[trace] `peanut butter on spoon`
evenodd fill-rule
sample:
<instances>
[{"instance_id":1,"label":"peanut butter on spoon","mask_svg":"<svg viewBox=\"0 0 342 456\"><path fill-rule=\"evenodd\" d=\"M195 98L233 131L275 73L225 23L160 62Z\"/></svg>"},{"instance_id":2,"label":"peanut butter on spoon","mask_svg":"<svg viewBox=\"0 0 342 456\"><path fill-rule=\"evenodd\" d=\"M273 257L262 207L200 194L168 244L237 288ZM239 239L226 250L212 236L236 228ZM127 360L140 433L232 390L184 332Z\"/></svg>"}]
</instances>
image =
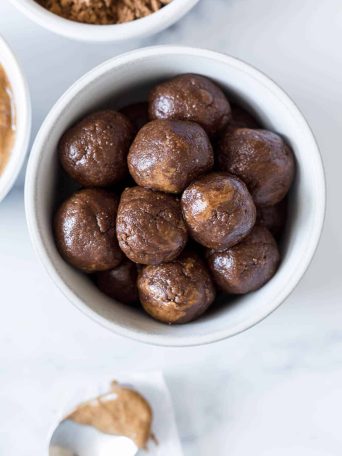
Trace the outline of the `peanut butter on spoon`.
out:
<instances>
[{"instance_id":1,"label":"peanut butter on spoon","mask_svg":"<svg viewBox=\"0 0 342 456\"><path fill-rule=\"evenodd\" d=\"M137 392L129 388L121 386L114 381L111 386L111 391L92 400L86 402L80 405L69 415L65 418L79 424L92 426L101 432L114 435L121 435L129 438L134 441L138 448L146 448L148 440L151 436L152 414L151 408L147 401Z\"/></svg>"},{"instance_id":2,"label":"peanut butter on spoon","mask_svg":"<svg viewBox=\"0 0 342 456\"><path fill-rule=\"evenodd\" d=\"M14 116L13 111L11 89L6 75L4 70L0 64L0 176L6 164L11 150L13 145L14 139Z\"/></svg>"}]
</instances>

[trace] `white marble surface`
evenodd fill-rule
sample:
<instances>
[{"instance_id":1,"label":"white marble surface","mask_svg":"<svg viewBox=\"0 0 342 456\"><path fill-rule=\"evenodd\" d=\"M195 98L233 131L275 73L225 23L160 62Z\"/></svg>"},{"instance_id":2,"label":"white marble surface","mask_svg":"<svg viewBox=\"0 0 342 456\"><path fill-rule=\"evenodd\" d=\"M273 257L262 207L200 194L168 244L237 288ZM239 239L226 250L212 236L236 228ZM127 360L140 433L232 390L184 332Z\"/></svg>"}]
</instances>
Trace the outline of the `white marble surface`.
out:
<instances>
[{"instance_id":1,"label":"white marble surface","mask_svg":"<svg viewBox=\"0 0 342 456\"><path fill-rule=\"evenodd\" d=\"M340 46L342 39L342 3L337 0L204 0L185 18L174 27L148 40L121 45L87 45L70 42L40 29L13 10L6 0L0 0L0 31L16 49L26 71L32 91L35 132L51 105L74 80L96 64L113 55L132 48L157 43L176 43L212 48L238 56L268 73L292 95L310 122L321 146L328 180L328 209L326 226L316 257L302 282L283 306L258 326L232 339L206 347L183 349L165 349L146 346L112 335L90 321L71 306L50 281L33 254L25 225L22 180L0 207L0 299L2 312L0 323L0 454L6 456L40 456L48 411L59 406L49 397L50 386L75 372L87 374L104 369L120 370L163 369L172 394L185 456L248 456L340 456L342 452L341 416L342 402L342 285L341 275L342 239L341 183L342 57Z\"/></svg>"}]
</instances>

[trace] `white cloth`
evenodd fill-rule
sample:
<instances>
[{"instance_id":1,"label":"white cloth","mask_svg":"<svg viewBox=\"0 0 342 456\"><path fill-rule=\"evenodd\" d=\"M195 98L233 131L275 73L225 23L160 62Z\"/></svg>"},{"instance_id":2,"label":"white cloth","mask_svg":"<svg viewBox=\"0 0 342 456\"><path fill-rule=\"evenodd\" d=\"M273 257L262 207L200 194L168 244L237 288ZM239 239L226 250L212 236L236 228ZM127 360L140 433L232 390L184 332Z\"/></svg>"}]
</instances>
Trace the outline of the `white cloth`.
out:
<instances>
[{"instance_id":1,"label":"white cloth","mask_svg":"<svg viewBox=\"0 0 342 456\"><path fill-rule=\"evenodd\" d=\"M46 426L47 443L45 440L46 449L42 454L47 453L51 436L61 420L81 403L108 392L112 381L115 380L136 390L144 396L151 406L153 411L153 419L152 430L159 444L149 441L148 452L140 452L152 456L182 456L182 452L179 439L170 395L162 373L154 372L118 374L112 371L110 372L99 372L95 373L81 372L63 376L50 385L49 397L46 404L45 416L49 416Z\"/></svg>"}]
</instances>

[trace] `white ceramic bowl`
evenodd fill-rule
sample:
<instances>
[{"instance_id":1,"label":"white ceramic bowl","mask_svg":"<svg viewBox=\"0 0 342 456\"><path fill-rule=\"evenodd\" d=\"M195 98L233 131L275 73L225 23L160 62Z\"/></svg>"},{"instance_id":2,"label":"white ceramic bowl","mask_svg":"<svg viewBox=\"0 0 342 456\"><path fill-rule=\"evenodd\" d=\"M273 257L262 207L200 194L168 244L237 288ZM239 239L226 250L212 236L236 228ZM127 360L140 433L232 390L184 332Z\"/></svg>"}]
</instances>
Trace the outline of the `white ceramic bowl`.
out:
<instances>
[{"instance_id":1,"label":"white ceramic bowl","mask_svg":"<svg viewBox=\"0 0 342 456\"><path fill-rule=\"evenodd\" d=\"M31 107L29 91L25 77L12 51L4 39L0 35L0 63L3 67L10 83L12 89L16 120L15 121L16 128L14 145L10 153L8 161L0 177L0 201L5 197L12 187L22 166L27 150L30 137L31 127Z\"/></svg>"},{"instance_id":2,"label":"white ceramic bowl","mask_svg":"<svg viewBox=\"0 0 342 456\"><path fill-rule=\"evenodd\" d=\"M11 0L15 7L32 20L51 31L69 38L81 41L98 42L107 42L122 41L137 38L142 38L158 32L168 27L177 21L187 13L199 0L175 0L158 11L146 17L133 21L121 24L113 25L94 25L79 23L62 18L57 15L52 13L41 6L35 0Z\"/></svg>"},{"instance_id":3,"label":"white ceramic bowl","mask_svg":"<svg viewBox=\"0 0 342 456\"><path fill-rule=\"evenodd\" d=\"M314 138L304 118L289 97L270 79L252 67L234 58L205 50L168 46L161 46L137 50L112 59L99 66L84 76L65 93L52 109L43 124L33 146L27 172L26 185L26 207L29 229L34 247L53 280L66 296L81 310L103 326L119 334L148 343L172 346L184 346L210 343L236 334L252 326L267 316L281 304L297 284L308 266L318 243L324 218L325 200L325 182L320 155ZM268 128L282 134L293 148L297 162L297 174L291 197L290 217L283 247L283 255L280 267L274 278L258 291L236 299L208 313L198 320L187 325L169 326L158 323L143 313L131 308L114 302L98 291L88 278L71 267L62 259L56 248L52 231L52 218L58 192L57 172L58 162L56 148L61 135L68 127L85 114L111 101L114 107L146 96L149 88L157 82L184 72L193 72L208 76L216 81L233 97L249 107Z\"/></svg>"}]
</instances>

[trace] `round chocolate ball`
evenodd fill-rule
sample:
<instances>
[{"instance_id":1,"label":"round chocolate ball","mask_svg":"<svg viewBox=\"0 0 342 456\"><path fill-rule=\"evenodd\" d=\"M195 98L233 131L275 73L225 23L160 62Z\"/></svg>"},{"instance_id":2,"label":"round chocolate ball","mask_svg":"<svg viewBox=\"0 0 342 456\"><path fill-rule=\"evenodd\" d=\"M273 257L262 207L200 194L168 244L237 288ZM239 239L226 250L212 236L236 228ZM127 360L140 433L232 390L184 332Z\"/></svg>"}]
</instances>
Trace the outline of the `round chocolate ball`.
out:
<instances>
[{"instance_id":1,"label":"round chocolate ball","mask_svg":"<svg viewBox=\"0 0 342 456\"><path fill-rule=\"evenodd\" d=\"M215 135L224 129L228 124L231 118L231 110L230 105L224 93L216 84L206 77L194 74L184 74L160 84L151 91L149 99L149 114L151 119L160 119L187 120L199 123L206 131L211 136Z\"/></svg>"},{"instance_id":2,"label":"round chocolate ball","mask_svg":"<svg viewBox=\"0 0 342 456\"><path fill-rule=\"evenodd\" d=\"M238 128L236 129L228 129L220 142L218 154L218 162L221 169L236 175L242 179L247 185L257 206L271 206L276 204L284 198L289 190L293 180L295 171L295 165L293 153L289 147L279 135L265 130L257 130L245 128Z\"/></svg>"},{"instance_id":3,"label":"round chocolate ball","mask_svg":"<svg viewBox=\"0 0 342 456\"><path fill-rule=\"evenodd\" d=\"M230 247L239 242L248 235L255 223L256 215L256 209L251 196L245 184L238 177L225 173L211 173L193 182L183 193L181 200L183 215L189 229L191 236L199 243L209 248L218 249L224 249Z\"/></svg>"},{"instance_id":4,"label":"round chocolate ball","mask_svg":"<svg viewBox=\"0 0 342 456\"><path fill-rule=\"evenodd\" d=\"M213 302L215 297L215 289L209 274L202 260L196 255L192 253L184 253L180 257L173 261L155 266L145 266L139 274L138 281L138 287L140 299L145 311L155 319L167 324L179 324L189 322L201 316Z\"/></svg>"},{"instance_id":5,"label":"round chocolate ball","mask_svg":"<svg viewBox=\"0 0 342 456\"><path fill-rule=\"evenodd\" d=\"M137 263L142 264L157 264L175 259L181 252L185 246L187 241L187 232L185 224L182 218L180 203L177 199L170 195L157 192L141 187L133 187L125 190L122 195L119 206L117 221L117 233L119 244L121 248L128 258Z\"/></svg>"},{"instance_id":6,"label":"round chocolate ball","mask_svg":"<svg viewBox=\"0 0 342 456\"><path fill-rule=\"evenodd\" d=\"M138 273L136 264L125 258L118 266L113 269L96 273L95 277L95 281L99 289L108 296L116 300L125 304L135 304L139 302L137 286L137 279Z\"/></svg>"},{"instance_id":7,"label":"round chocolate ball","mask_svg":"<svg viewBox=\"0 0 342 456\"><path fill-rule=\"evenodd\" d=\"M101 271L114 268L119 264L123 257L116 236L116 220L118 205L118 198L113 194L107 191L100 189L85 189L75 193L65 201L61 205L56 214L54 220L54 227L56 243L61 255L73 266L86 272L90 272Z\"/></svg>"},{"instance_id":8,"label":"round chocolate ball","mask_svg":"<svg viewBox=\"0 0 342 456\"><path fill-rule=\"evenodd\" d=\"M148 107L148 102L138 102L140 103L135 103L124 107L119 111L126 116L130 120L134 130L135 135L145 124L149 122Z\"/></svg>"},{"instance_id":9,"label":"round chocolate ball","mask_svg":"<svg viewBox=\"0 0 342 456\"><path fill-rule=\"evenodd\" d=\"M258 289L271 279L275 273L278 267L280 259L279 251L276 242L268 229L262 226L255 226L250 235L245 238L242 242L230 248L220 252L212 250L208 252L208 263L214 280L219 287L227 293L236 294L244 294Z\"/></svg>"},{"instance_id":10,"label":"round chocolate ball","mask_svg":"<svg viewBox=\"0 0 342 456\"><path fill-rule=\"evenodd\" d=\"M270 231L276 238L280 236L284 228L286 223L287 213L287 203L286 199L273 206L266 206L257 208L257 224L264 226L270 230Z\"/></svg>"},{"instance_id":11,"label":"round chocolate ball","mask_svg":"<svg viewBox=\"0 0 342 456\"><path fill-rule=\"evenodd\" d=\"M243 108L239 105L231 102L232 117L231 121L229 125L236 128L247 128L258 129L262 128L260 122L251 114L247 110Z\"/></svg>"},{"instance_id":12,"label":"round chocolate ball","mask_svg":"<svg viewBox=\"0 0 342 456\"><path fill-rule=\"evenodd\" d=\"M128 164L130 173L138 185L160 191L171 193L180 193L193 180L211 169L214 163L214 158L211 144L207 135L200 125L190 121L156 120L144 126L138 133L130 149L128 157Z\"/></svg>"},{"instance_id":13,"label":"round chocolate ball","mask_svg":"<svg viewBox=\"0 0 342 456\"><path fill-rule=\"evenodd\" d=\"M71 128L65 132L59 143L59 155L61 163L66 172L76 181L83 186L92 187L102 187L114 185L123 180L128 175L127 162L127 156L130 145L133 138L133 128L127 117L120 113L114 111L106 110L107 111L96 112L86 117Z\"/></svg>"}]
</instances>

